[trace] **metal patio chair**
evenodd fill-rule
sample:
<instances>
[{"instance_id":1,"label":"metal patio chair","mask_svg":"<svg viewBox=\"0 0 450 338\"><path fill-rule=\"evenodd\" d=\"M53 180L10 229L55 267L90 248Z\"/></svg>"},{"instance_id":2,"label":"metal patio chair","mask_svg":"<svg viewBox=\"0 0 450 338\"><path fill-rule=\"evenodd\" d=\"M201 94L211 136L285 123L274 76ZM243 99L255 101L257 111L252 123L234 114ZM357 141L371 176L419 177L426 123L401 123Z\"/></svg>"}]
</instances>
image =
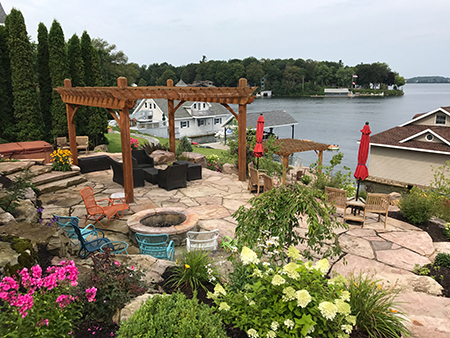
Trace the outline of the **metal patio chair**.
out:
<instances>
[{"instance_id":1,"label":"metal patio chair","mask_svg":"<svg viewBox=\"0 0 450 338\"><path fill-rule=\"evenodd\" d=\"M61 216L53 214L54 219L56 220L57 226L65 231L70 240L73 245L77 246L79 243L78 237L75 232L71 222L74 222L77 226L79 223L78 217L72 216ZM80 228L81 235L86 238L90 232L96 230L93 224L89 224L83 228Z\"/></svg>"},{"instance_id":2,"label":"metal patio chair","mask_svg":"<svg viewBox=\"0 0 450 338\"><path fill-rule=\"evenodd\" d=\"M189 231L187 232L186 243L187 251L195 250L212 251L217 250L218 245L217 244L217 240L220 234L220 230L216 228L216 230L200 232Z\"/></svg>"},{"instance_id":3,"label":"metal patio chair","mask_svg":"<svg viewBox=\"0 0 450 338\"><path fill-rule=\"evenodd\" d=\"M175 256L174 243L171 239L169 242L169 236L166 234L153 235L149 234L144 234L136 233L135 236L138 243L139 247L140 254L150 255L156 258L161 259L166 259L171 261L175 261Z\"/></svg>"}]
</instances>

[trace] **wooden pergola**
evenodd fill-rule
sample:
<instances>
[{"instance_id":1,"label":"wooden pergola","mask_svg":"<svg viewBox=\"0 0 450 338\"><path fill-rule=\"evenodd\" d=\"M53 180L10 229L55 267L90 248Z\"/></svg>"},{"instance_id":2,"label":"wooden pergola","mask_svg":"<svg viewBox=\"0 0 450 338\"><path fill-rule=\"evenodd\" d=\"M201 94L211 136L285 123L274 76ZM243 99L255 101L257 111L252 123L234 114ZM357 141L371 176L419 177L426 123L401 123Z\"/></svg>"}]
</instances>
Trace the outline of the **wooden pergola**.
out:
<instances>
[{"instance_id":1,"label":"wooden pergola","mask_svg":"<svg viewBox=\"0 0 450 338\"><path fill-rule=\"evenodd\" d=\"M303 140L297 139L287 138L285 139L278 139L274 141L274 146L280 146L280 150L275 153L281 157L283 165L283 170L282 183L285 183L286 179L286 173L289 166L289 156L294 153L298 152L311 151L311 150L315 151L319 158L319 165L322 165L323 161L323 151L328 149L330 145L322 143L319 143L308 140Z\"/></svg>"},{"instance_id":2,"label":"wooden pergola","mask_svg":"<svg viewBox=\"0 0 450 338\"><path fill-rule=\"evenodd\" d=\"M157 98L168 99L168 110L170 151L175 153L175 112L181 105L187 101L214 102L221 104L231 112L238 122L239 126L239 181L246 181L246 135L247 105L253 102L255 98L253 93L257 87L247 87L247 79L241 78L238 87L175 87L171 79L167 80L167 86L145 87L128 87L126 77L118 77L117 82L117 87L72 87L70 79L66 79L63 87L56 88L66 106L70 147L74 164L78 165L78 158L76 142L76 134L74 116L79 106L89 106L106 108L117 122L121 132L122 157L124 176L124 190L128 197L129 202L134 202L134 197L130 133L129 110L135 106L136 100L150 98ZM228 104L238 104L239 109L236 113ZM179 102L175 107L175 101ZM119 111L119 117L115 112Z\"/></svg>"}]
</instances>

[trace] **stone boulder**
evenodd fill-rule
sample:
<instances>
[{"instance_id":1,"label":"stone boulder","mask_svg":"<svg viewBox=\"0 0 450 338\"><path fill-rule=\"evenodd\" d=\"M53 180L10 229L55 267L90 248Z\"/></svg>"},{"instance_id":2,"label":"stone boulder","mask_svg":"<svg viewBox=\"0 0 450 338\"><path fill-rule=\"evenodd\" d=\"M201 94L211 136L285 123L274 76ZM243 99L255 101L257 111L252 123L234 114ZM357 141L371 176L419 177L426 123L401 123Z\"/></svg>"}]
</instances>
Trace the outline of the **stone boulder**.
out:
<instances>
[{"instance_id":1,"label":"stone boulder","mask_svg":"<svg viewBox=\"0 0 450 338\"><path fill-rule=\"evenodd\" d=\"M204 168L208 167L207 166L207 163L206 156L202 154L191 152L184 152L183 151L182 156L188 158L190 162L192 162L200 165Z\"/></svg>"},{"instance_id":2,"label":"stone boulder","mask_svg":"<svg viewBox=\"0 0 450 338\"><path fill-rule=\"evenodd\" d=\"M396 192L393 192L389 194L390 196L391 205L398 206L399 203L402 197L400 193Z\"/></svg>"},{"instance_id":3,"label":"stone boulder","mask_svg":"<svg viewBox=\"0 0 450 338\"><path fill-rule=\"evenodd\" d=\"M65 257L69 257L70 254L73 254L73 250L71 242L66 233L63 229L58 229L47 241L47 249L52 255L57 256L62 258Z\"/></svg>"},{"instance_id":4,"label":"stone boulder","mask_svg":"<svg viewBox=\"0 0 450 338\"><path fill-rule=\"evenodd\" d=\"M142 305L144 303L150 298L154 298L152 297L156 294L152 294L146 293L135 298L122 309L117 313L114 315L112 319L119 324L129 319Z\"/></svg>"},{"instance_id":5,"label":"stone boulder","mask_svg":"<svg viewBox=\"0 0 450 338\"><path fill-rule=\"evenodd\" d=\"M30 200L20 200L18 206L10 213L16 218L14 219L18 222L24 222L33 224L38 222L39 218L36 207L35 206Z\"/></svg>"},{"instance_id":6,"label":"stone boulder","mask_svg":"<svg viewBox=\"0 0 450 338\"><path fill-rule=\"evenodd\" d=\"M11 222L16 222L14 216L8 212L4 211L1 207L0 209L0 226L3 225L5 225Z\"/></svg>"},{"instance_id":7,"label":"stone boulder","mask_svg":"<svg viewBox=\"0 0 450 338\"><path fill-rule=\"evenodd\" d=\"M233 174L238 175L238 170L237 166L229 163L225 163L223 166L222 171L224 174Z\"/></svg>"},{"instance_id":8,"label":"stone boulder","mask_svg":"<svg viewBox=\"0 0 450 338\"><path fill-rule=\"evenodd\" d=\"M93 150L94 154L96 152L106 152L107 154L108 150L108 146L105 144L100 144L102 145L97 145Z\"/></svg>"},{"instance_id":9,"label":"stone boulder","mask_svg":"<svg viewBox=\"0 0 450 338\"><path fill-rule=\"evenodd\" d=\"M176 157L175 154L169 151L157 150L156 150L149 155L154 159L154 165L167 164L176 161Z\"/></svg>"}]
</instances>

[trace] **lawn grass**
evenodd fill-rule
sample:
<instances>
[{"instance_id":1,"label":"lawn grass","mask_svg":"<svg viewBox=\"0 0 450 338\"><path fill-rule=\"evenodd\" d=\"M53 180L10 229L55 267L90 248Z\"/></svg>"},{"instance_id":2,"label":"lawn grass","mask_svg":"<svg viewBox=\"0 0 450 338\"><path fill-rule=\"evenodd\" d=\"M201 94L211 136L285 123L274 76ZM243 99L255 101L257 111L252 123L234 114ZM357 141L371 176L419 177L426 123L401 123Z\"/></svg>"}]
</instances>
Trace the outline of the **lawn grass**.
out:
<instances>
[{"instance_id":1,"label":"lawn grass","mask_svg":"<svg viewBox=\"0 0 450 338\"><path fill-rule=\"evenodd\" d=\"M106 136L109 142L108 147L108 152L113 153L121 152L121 141L120 134L116 133L107 133ZM216 149L204 148L193 145L193 152L199 153L205 155L205 156L214 154L224 159L226 151L220 149ZM159 140L160 144L169 144L169 139L165 138L158 137L152 136ZM148 141L147 140L138 136L137 137L140 145Z\"/></svg>"}]
</instances>

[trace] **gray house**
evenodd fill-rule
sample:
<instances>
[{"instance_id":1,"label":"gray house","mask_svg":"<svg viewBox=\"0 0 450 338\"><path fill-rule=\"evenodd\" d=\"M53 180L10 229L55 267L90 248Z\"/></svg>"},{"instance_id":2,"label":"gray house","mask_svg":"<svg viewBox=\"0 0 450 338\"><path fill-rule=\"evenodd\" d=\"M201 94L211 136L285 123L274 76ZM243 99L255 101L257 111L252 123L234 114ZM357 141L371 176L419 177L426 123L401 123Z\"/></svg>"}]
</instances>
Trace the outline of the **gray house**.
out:
<instances>
[{"instance_id":1,"label":"gray house","mask_svg":"<svg viewBox=\"0 0 450 338\"><path fill-rule=\"evenodd\" d=\"M406 187L411 186L428 186L434 181L432 167L436 168L443 165L446 161L450 160L450 107L441 107L429 112L415 115L412 120L398 126L374 135L370 136L370 148L369 177L365 180L386 184Z\"/></svg>"},{"instance_id":2,"label":"gray house","mask_svg":"<svg viewBox=\"0 0 450 338\"><path fill-rule=\"evenodd\" d=\"M5 22L6 14L0 2L0 26L5 25Z\"/></svg>"}]
</instances>

